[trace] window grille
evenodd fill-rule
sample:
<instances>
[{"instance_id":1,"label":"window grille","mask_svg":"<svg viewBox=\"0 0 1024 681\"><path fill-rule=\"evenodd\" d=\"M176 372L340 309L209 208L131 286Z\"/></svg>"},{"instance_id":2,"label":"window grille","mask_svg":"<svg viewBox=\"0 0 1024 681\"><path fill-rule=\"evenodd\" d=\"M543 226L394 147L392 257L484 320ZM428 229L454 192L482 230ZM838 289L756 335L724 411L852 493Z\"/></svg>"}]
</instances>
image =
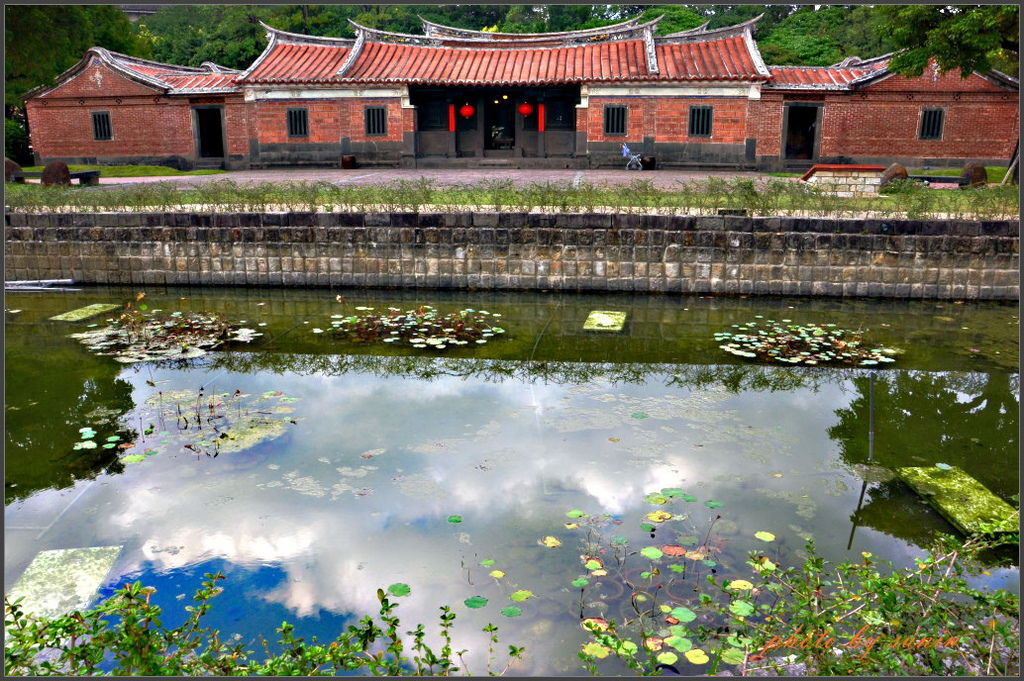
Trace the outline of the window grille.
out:
<instances>
[{"instance_id":1,"label":"window grille","mask_svg":"<svg viewBox=\"0 0 1024 681\"><path fill-rule=\"evenodd\" d=\"M386 107L367 107L365 110L365 127L367 135L382 136L387 134L387 111Z\"/></svg>"},{"instance_id":2,"label":"window grille","mask_svg":"<svg viewBox=\"0 0 1024 681\"><path fill-rule=\"evenodd\" d=\"M109 112L93 112L92 117L94 136L94 140L112 140L112 133Z\"/></svg>"},{"instance_id":3,"label":"window grille","mask_svg":"<svg viewBox=\"0 0 1024 681\"><path fill-rule=\"evenodd\" d=\"M922 115L920 133L920 139L925 140L936 140L941 139L942 133L944 114L944 110L940 109L924 109Z\"/></svg>"},{"instance_id":4,"label":"window grille","mask_svg":"<svg viewBox=\"0 0 1024 681\"><path fill-rule=\"evenodd\" d=\"M614 106L606 106L604 109L604 135L625 135L627 128L627 107L616 105Z\"/></svg>"},{"instance_id":5,"label":"window grille","mask_svg":"<svg viewBox=\"0 0 1024 681\"><path fill-rule=\"evenodd\" d=\"M707 106L691 106L689 110L689 136L694 137L710 137L712 133L713 107Z\"/></svg>"},{"instance_id":6,"label":"window grille","mask_svg":"<svg viewBox=\"0 0 1024 681\"><path fill-rule=\"evenodd\" d=\"M304 108L299 109L287 109L287 124L289 137L308 137L308 111Z\"/></svg>"}]
</instances>

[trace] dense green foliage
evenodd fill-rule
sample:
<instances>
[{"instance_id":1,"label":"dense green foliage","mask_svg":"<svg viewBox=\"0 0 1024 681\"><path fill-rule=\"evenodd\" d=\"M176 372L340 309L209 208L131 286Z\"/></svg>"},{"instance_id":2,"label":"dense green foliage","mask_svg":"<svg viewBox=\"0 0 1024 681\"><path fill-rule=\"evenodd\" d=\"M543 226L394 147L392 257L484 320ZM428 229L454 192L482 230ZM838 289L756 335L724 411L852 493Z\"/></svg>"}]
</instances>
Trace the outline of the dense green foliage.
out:
<instances>
[{"instance_id":1,"label":"dense green foliage","mask_svg":"<svg viewBox=\"0 0 1024 681\"><path fill-rule=\"evenodd\" d=\"M28 136L26 131L20 120L8 118L5 121L5 132L4 136L5 148L5 157L9 158L22 165L30 163L32 159L28 146Z\"/></svg>"},{"instance_id":2,"label":"dense green foliage","mask_svg":"<svg viewBox=\"0 0 1024 681\"><path fill-rule=\"evenodd\" d=\"M138 37L127 17L114 5L7 5L5 10L5 103L7 108L20 107L20 98L30 89L52 82L53 78L79 61L87 48L94 46L104 47L119 52L145 57L151 54L148 43Z\"/></svg>"},{"instance_id":3,"label":"dense green foliage","mask_svg":"<svg viewBox=\"0 0 1024 681\"><path fill-rule=\"evenodd\" d=\"M175 676L283 676L328 675L359 673L388 676L413 675L449 675L466 669L459 657L465 652L452 649L451 631L456 615L447 607L441 607L440 621L441 649L436 652L425 643L426 632L422 624L406 633L412 640L404 643L395 604L381 588L376 591L380 606L379 621L367 615L329 643L295 636L294 626L285 621L276 631L283 651L275 655L264 638L264 655L258 658L240 643L227 644L219 632L203 624L212 602L224 589L217 584L224 576L210 573L193 598L195 605L187 606L188 618L174 629L163 624L163 610L149 601L155 589L136 583L124 585L109 600L85 612L74 612L54 619L40 618L23 612L19 604L5 600L5 675L29 675L88 676L103 673L101 665L112 660L116 675ZM388 592L395 597L409 593L405 585L392 585ZM485 626L492 647L498 643L496 626ZM509 661L522 656L523 648L508 646Z\"/></svg>"},{"instance_id":4,"label":"dense green foliage","mask_svg":"<svg viewBox=\"0 0 1024 681\"><path fill-rule=\"evenodd\" d=\"M891 67L898 72L920 75L933 57L942 71L959 70L964 77L975 70L984 71L998 67L1016 76L1019 47L1019 6L1015 5L954 6L934 5L884 5L877 8L880 32L889 36L894 46L903 51L892 60Z\"/></svg>"}]
</instances>

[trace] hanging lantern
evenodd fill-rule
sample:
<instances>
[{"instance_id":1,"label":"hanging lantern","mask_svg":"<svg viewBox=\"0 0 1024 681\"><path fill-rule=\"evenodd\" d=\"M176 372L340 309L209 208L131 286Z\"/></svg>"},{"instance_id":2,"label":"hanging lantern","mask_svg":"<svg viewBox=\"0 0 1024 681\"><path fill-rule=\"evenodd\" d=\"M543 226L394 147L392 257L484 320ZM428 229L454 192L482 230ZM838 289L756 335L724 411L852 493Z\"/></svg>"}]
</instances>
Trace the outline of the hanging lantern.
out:
<instances>
[{"instance_id":1,"label":"hanging lantern","mask_svg":"<svg viewBox=\"0 0 1024 681\"><path fill-rule=\"evenodd\" d=\"M529 103L524 102L519 105L517 109L520 114L525 117L530 115L534 112L534 107Z\"/></svg>"},{"instance_id":2,"label":"hanging lantern","mask_svg":"<svg viewBox=\"0 0 1024 681\"><path fill-rule=\"evenodd\" d=\"M475 113L475 107L469 104L465 104L459 108L459 112L462 117L468 119L472 117Z\"/></svg>"}]
</instances>

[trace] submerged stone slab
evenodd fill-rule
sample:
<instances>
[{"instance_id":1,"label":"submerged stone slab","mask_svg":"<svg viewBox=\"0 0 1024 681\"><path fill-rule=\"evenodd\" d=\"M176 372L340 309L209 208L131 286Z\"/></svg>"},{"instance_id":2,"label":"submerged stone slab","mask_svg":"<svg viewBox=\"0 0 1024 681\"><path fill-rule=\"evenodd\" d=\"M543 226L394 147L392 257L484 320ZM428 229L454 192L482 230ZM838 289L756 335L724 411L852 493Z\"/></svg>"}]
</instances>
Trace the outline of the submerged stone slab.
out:
<instances>
[{"instance_id":1,"label":"submerged stone slab","mask_svg":"<svg viewBox=\"0 0 1024 681\"><path fill-rule=\"evenodd\" d=\"M11 600L23 598L21 605L24 611L42 617L57 617L70 612L87 608L106 579L111 568L121 551L122 546L103 546L42 551L36 556L8 594Z\"/></svg>"},{"instance_id":2,"label":"submerged stone slab","mask_svg":"<svg viewBox=\"0 0 1024 681\"><path fill-rule=\"evenodd\" d=\"M613 311L591 311L582 328L588 331L605 331L618 332L623 330L627 315L627 312Z\"/></svg>"},{"instance_id":3,"label":"submerged stone slab","mask_svg":"<svg viewBox=\"0 0 1024 681\"><path fill-rule=\"evenodd\" d=\"M120 308L121 304L116 304L96 303L51 317L50 320L57 321L71 321L71 322L84 320L109 311Z\"/></svg>"},{"instance_id":4,"label":"submerged stone slab","mask_svg":"<svg viewBox=\"0 0 1024 681\"><path fill-rule=\"evenodd\" d=\"M958 467L941 465L925 467L907 467L897 469L897 475L916 492L923 497L944 517L964 534L1017 532L1019 523L1013 518L1016 510ZM995 524L995 529L985 529L987 524Z\"/></svg>"}]
</instances>

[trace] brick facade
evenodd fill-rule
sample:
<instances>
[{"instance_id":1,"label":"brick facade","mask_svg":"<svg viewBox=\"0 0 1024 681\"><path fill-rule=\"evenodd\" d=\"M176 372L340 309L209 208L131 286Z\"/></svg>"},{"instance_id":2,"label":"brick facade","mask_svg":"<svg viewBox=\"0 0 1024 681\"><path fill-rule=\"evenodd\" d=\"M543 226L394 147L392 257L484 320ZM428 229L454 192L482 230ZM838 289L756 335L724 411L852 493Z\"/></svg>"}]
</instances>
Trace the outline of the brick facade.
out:
<instances>
[{"instance_id":1,"label":"brick facade","mask_svg":"<svg viewBox=\"0 0 1024 681\"><path fill-rule=\"evenodd\" d=\"M188 168L200 161L199 118L193 107L222 107L225 167L238 168L298 165L337 166L343 155L354 155L362 165L397 166L474 164L489 156L504 156L508 165L531 168L552 159L568 167L620 166L623 141L636 152L655 157L661 167L729 167L779 169L820 163L901 163L912 167L961 165L965 162L1005 163L1018 143L1019 93L1016 81L1000 74L960 76L958 72L941 74L930 68L914 79L888 73L883 58L830 67L757 67L752 43L734 42L741 26L707 33L733 59L747 59L745 76L704 74L695 79L665 80L661 71L630 83L644 67L641 48L610 51L593 66L595 82L560 83L556 79L588 64L565 61L561 73L547 73L551 84L502 85L515 101L563 97L577 87L575 131L527 129L515 113L516 138L511 149L485 147L482 138L500 118L483 121L484 111L476 113L475 149L442 127L419 132L406 71L374 83L341 83L338 72L355 43L269 32L270 41L290 41L282 58L254 63L255 74L164 65L93 49L51 89L32 95L26 102L32 144L40 161L55 159L92 163L158 162ZM412 70L433 68L440 62L481 57L461 44L444 58L428 50L432 66L415 56L415 44L400 48ZM692 106L712 107L711 135L691 135L689 119ZM553 62L524 48L514 61L496 60L506 68L548 68ZM451 100L485 85L493 89L502 83L442 82L432 84L434 95L445 88ZM367 135L365 109L372 106L386 107L386 135ZM605 108L627 107L625 135L605 133ZM922 115L926 109L942 110L941 135L922 140ZM94 140L91 112L109 111L113 135L111 140ZM287 109L308 111L308 135L288 135ZM303 49L321 61L311 83L289 82L287 78L307 67ZM693 40L658 46L662 61L694 44ZM360 74L388 66L368 58ZM794 153L793 130L802 131L800 151ZM623 77L609 81L607 71L620 68ZM819 106L813 125L805 105ZM688 66L682 61L663 65L677 70ZM624 24L618 31L641 30ZM381 42L374 49L393 50Z\"/></svg>"}]
</instances>

